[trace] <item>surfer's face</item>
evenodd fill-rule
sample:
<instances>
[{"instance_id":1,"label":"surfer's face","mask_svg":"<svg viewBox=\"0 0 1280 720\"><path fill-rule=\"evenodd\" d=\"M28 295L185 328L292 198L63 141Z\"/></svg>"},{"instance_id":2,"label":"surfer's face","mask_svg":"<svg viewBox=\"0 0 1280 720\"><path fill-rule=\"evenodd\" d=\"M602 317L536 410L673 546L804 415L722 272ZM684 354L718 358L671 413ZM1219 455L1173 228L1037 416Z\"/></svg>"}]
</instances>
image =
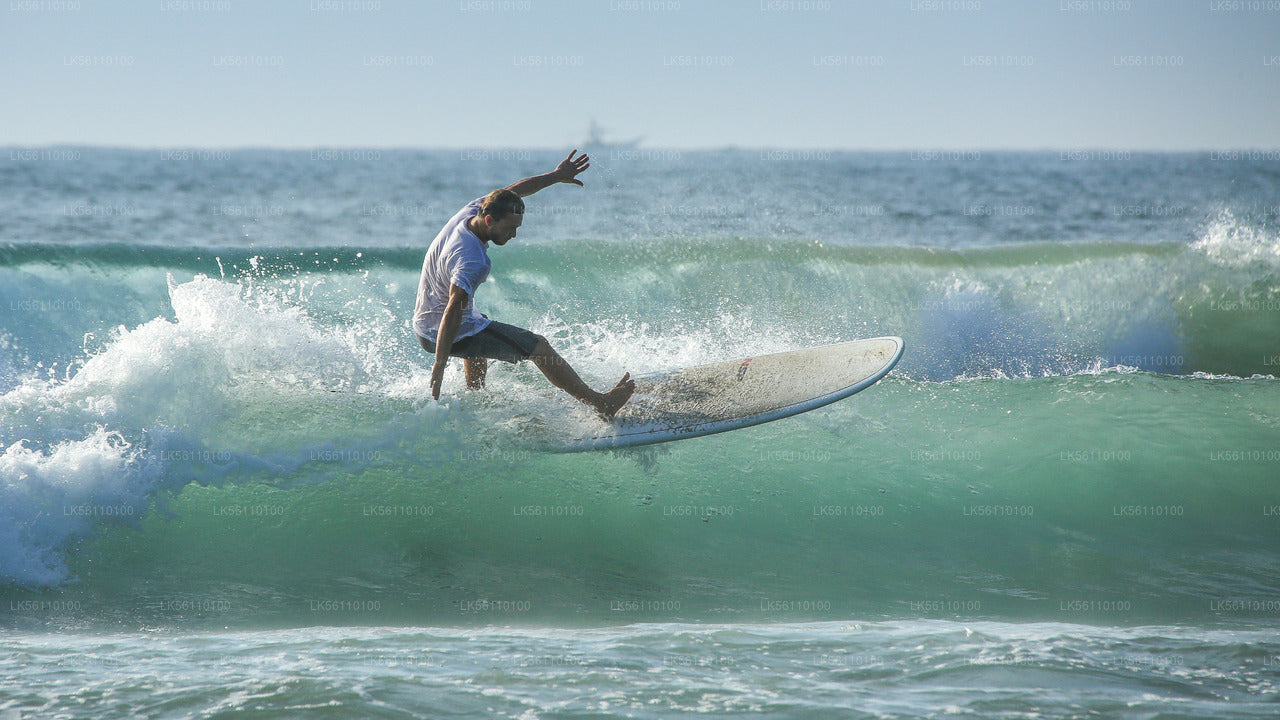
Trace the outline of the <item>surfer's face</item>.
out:
<instances>
[{"instance_id":1,"label":"surfer's face","mask_svg":"<svg viewBox=\"0 0 1280 720\"><path fill-rule=\"evenodd\" d=\"M493 220L491 216L485 216L490 242L500 246L504 245L516 236L518 229L522 223L523 215L518 213L512 213L500 220Z\"/></svg>"}]
</instances>

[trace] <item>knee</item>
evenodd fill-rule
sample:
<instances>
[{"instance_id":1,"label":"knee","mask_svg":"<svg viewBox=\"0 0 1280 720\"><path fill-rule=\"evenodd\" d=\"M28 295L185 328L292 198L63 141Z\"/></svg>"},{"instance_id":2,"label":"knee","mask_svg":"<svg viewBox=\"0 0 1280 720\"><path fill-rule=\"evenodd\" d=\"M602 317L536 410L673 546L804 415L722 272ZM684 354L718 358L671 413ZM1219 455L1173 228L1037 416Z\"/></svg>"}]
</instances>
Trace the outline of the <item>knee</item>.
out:
<instances>
[{"instance_id":1,"label":"knee","mask_svg":"<svg viewBox=\"0 0 1280 720\"><path fill-rule=\"evenodd\" d=\"M536 335L536 343L529 357L536 361L541 360L552 359L558 357L557 353L551 346L544 336Z\"/></svg>"}]
</instances>

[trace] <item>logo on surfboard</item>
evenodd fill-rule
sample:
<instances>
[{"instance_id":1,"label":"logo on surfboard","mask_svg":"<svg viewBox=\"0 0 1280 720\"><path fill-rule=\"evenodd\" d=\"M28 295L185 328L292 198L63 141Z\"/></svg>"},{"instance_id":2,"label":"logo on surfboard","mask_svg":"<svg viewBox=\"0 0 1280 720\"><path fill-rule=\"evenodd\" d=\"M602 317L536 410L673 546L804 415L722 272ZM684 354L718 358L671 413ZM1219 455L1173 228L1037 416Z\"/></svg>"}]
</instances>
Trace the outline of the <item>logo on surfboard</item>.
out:
<instances>
[{"instance_id":1,"label":"logo on surfboard","mask_svg":"<svg viewBox=\"0 0 1280 720\"><path fill-rule=\"evenodd\" d=\"M752 358L748 358L742 362L738 369L736 378L738 381L742 381L751 363Z\"/></svg>"}]
</instances>

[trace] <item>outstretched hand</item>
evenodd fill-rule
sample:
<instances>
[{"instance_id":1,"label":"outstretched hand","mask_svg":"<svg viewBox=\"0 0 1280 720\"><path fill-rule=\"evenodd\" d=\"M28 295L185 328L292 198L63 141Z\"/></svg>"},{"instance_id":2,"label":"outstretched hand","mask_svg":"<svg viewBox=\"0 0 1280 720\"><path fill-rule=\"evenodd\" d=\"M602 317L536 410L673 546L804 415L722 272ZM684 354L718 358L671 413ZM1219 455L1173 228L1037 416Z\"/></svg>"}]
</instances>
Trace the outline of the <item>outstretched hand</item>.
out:
<instances>
[{"instance_id":1,"label":"outstretched hand","mask_svg":"<svg viewBox=\"0 0 1280 720\"><path fill-rule=\"evenodd\" d=\"M558 165L553 171L539 175L522 179L514 183L507 188L521 197L527 197L545 188L558 183L568 183L582 186L583 182L575 177L590 167L590 158L584 153L576 157L577 149L575 149L562 161Z\"/></svg>"},{"instance_id":2,"label":"outstretched hand","mask_svg":"<svg viewBox=\"0 0 1280 720\"><path fill-rule=\"evenodd\" d=\"M590 167L590 158L584 153L575 158L574 154L579 152L575 149L568 154L565 160L561 161L554 172L558 182L571 183L582 187L584 183L575 177Z\"/></svg>"}]
</instances>

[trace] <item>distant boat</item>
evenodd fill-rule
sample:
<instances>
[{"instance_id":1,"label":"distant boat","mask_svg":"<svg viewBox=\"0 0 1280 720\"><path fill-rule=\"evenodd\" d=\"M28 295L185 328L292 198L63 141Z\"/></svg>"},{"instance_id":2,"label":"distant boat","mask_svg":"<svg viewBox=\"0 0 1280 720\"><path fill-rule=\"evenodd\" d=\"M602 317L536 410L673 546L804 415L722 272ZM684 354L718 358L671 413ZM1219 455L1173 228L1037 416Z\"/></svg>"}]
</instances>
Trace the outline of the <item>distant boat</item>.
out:
<instances>
[{"instance_id":1,"label":"distant boat","mask_svg":"<svg viewBox=\"0 0 1280 720\"><path fill-rule=\"evenodd\" d=\"M590 123L588 135L583 145L588 150L598 152L604 150L630 149L635 147L642 141L642 137L624 141L610 141L605 139L603 130L593 118Z\"/></svg>"}]
</instances>

